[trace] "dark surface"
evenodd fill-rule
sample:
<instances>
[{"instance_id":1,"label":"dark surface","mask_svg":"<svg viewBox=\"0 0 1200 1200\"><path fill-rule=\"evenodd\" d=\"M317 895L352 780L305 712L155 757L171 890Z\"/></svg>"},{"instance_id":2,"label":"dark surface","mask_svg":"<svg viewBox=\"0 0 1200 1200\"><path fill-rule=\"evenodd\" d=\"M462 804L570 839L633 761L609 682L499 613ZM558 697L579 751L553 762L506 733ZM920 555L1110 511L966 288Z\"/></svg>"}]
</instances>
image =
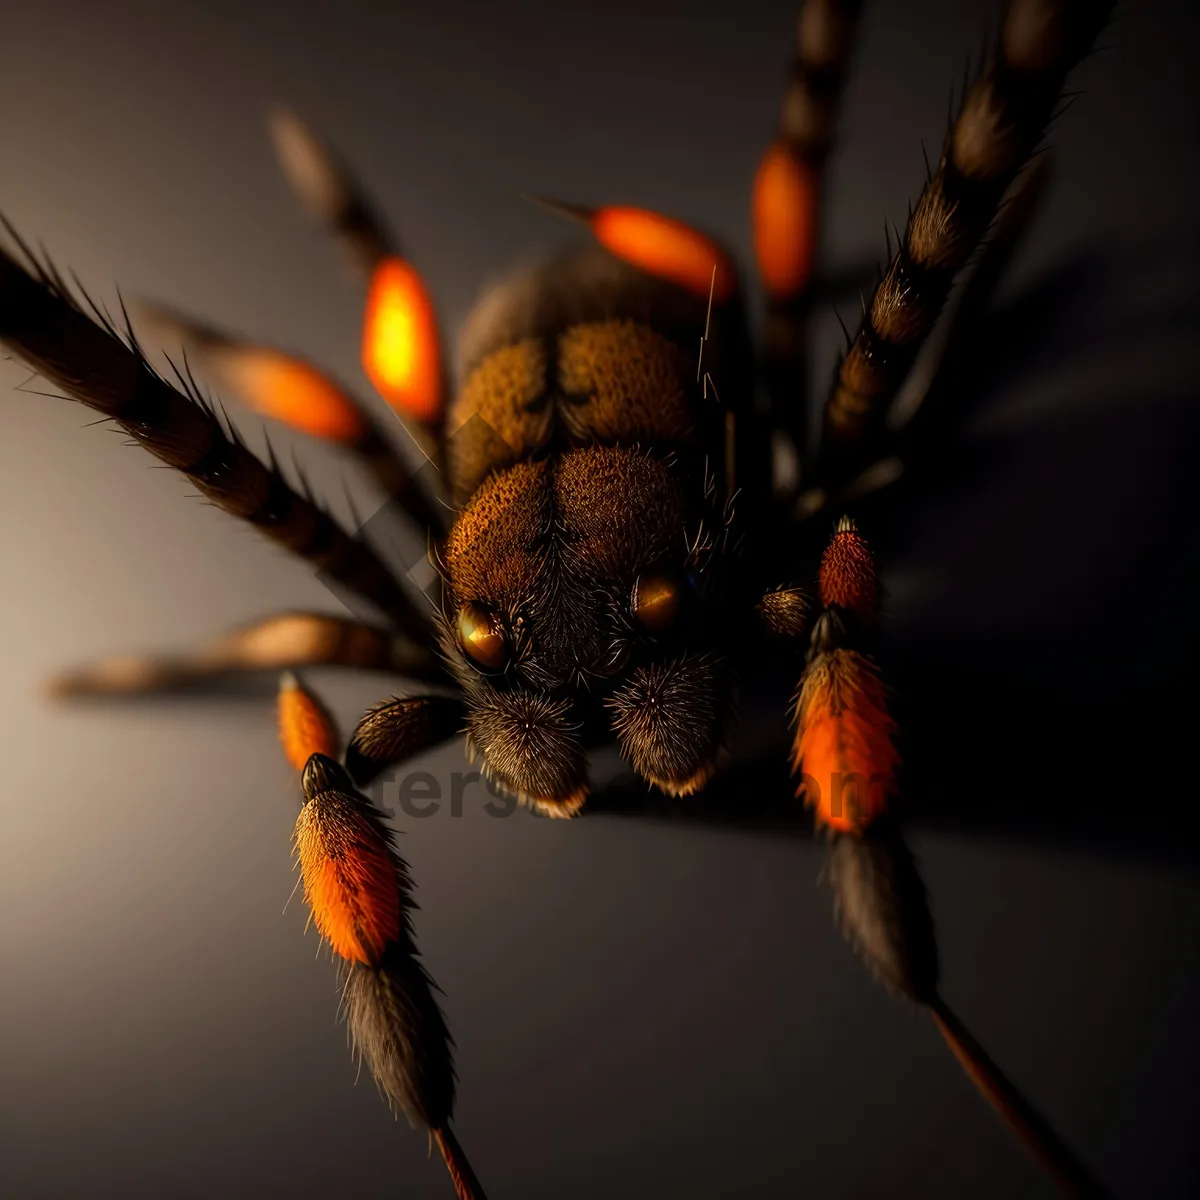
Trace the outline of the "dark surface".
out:
<instances>
[{"instance_id":1,"label":"dark surface","mask_svg":"<svg viewBox=\"0 0 1200 1200\"><path fill-rule=\"evenodd\" d=\"M1190 839L1197 491L1195 7L1130 4L1076 80L1087 92L1057 125L1054 191L1003 295L1002 336L968 359L962 443L875 514L888 597L884 649L905 723L910 827L938 924L946 999L1118 1195L1183 1197L1196 1191L1200 1061L1200 886ZM187 487L68 404L15 393L23 370L0 364L0 559L4 564L4 863L0 878L0 1192L16 1197L448 1195L447 1179L354 1071L335 1020L334 976L293 900L287 849L298 789L275 744L271 710L254 696L56 711L38 697L39 682L65 664L110 651L178 645L275 607L337 604L305 568L186 496ZM502 19L492 6L61 3L6 5L0 95L0 209L110 301L112 283L296 348L356 380L357 296L292 202L271 160L260 117L269 101L287 100L329 135L368 180L435 289L448 329L458 325L482 279L570 233L514 197L524 189L586 202L631 201L676 212L726 234L744 255L748 182L773 122L791 39L793 4L526 6ZM399 818L422 905L417 931L459 1045L459 1133L492 1197L1041 1196L1048 1190L966 1083L930 1026L874 987L833 929L819 850L779 801L755 800L772 768L725 791L768 815L731 830L712 821L489 819L479 786L467 787L463 817ZM833 270L882 252L884 216L900 220L942 131L947 95L991 8L947 3L869 5L832 181L827 260ZM338 677L322 685L347 728L387 685ZM344 516L341 460L297 442L314 479ZM442 784L466 766L454 748L422 762ZM815 374L828 379L838 332L827 312Z\"/></svg>"}]
</instances>

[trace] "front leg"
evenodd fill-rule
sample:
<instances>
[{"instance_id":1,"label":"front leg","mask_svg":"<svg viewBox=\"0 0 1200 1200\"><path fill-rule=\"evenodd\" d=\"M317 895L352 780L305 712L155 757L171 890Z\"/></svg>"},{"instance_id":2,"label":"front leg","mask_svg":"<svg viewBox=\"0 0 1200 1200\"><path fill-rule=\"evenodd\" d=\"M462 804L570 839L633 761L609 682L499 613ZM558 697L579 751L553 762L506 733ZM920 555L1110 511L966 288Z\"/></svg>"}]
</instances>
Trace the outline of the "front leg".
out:
<instances>
[{"instance_id":1,"label":"front leg","mask_svg":"<svg viewBox=\"0 0 1200 1200\"><path fill-rule=\"evenodd\" d=\"M898 798L899 757L892 742L895 727L887 710L886 694L872 654L878 588L873 556L853 522L843 517L823 558L820 576L821 611L814 625L811 646L796 705L793 771L801 777L798 793L813 810L816 826L829 837L828 873L840 929L874 975L894 992L927 1011L971 1081L1066 1195L1103 1196L1102 1187L975 1041L938 992L939 961L935 935L922 879L897 824L885 810Z\"/></svg>"},{"instance_id":2,"label":"front leg","mask_svg":"<svg viewBox=\"0 0 1200 1200\"><path fill-rule=\"evenodd\" d=\"M336 957L342 985L342 1011L356 1055L366 1064L391 1110L428 1129L443 1156L459 1200L485 1200L484 1193L450 1126L456 1089L451 1037L433 991L436 986L420 960L412 927L412 883L407 864L396 851L381 811L356 789L346 769L327 753L337 745L336 731L318 701L292 675L282 680L279 709L281 739L290 762L303 763L302 784L304 803L295 826L295 850L313 923ZM430 743L413 737L408 747L413 754Z\"/></svg>"}]
</instances>

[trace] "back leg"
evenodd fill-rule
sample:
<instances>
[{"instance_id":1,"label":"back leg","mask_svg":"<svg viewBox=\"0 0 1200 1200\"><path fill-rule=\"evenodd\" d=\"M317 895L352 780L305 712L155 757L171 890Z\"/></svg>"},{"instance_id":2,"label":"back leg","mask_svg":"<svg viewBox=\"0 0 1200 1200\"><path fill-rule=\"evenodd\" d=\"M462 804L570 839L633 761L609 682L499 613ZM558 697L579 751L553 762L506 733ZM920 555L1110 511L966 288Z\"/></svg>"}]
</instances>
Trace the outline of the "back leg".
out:
<instances>
[{"instance_id":1,"label":"back leg","mask_svg":"<svg viewBox=\"0 0 1200 1200\"><path fill-rule=\"evenodd\" d=\"M822 608L813 626L810 648L794 714L793 771L801 780L798 792L813 810L817 829L829 837L828 875L842 932L874 975L894 992L927 1011L973 1084L1066 1194L1086 1197L1104 1194L1100 1186L1048 1124L1005 1077L951 1011L939 992L939 957L924 885L906 844L887 810L897 795L899 758L893 743L895 727L888 710L887 695L874 657L879 589L873 555L852 521L843 517L823 557L818 581Z\"/></svg>"},{"instance_id":2,"label":"back leg","mask_svg":"<svg viewBox=\"0 0 1200 1200\"><path fill-rule=\"evenodd\" d=\"M105 696L154 695L184 690L211 688L264 671L275 673L319 665L377 671L426 682L445 683L449 680L430 649L397 638L388 631L335 615L296 612L281 613L244 625L190 651L167 656L135 656L106 659L67 671L51 683L51 694L63 700Z\"/></svg>"},{"instance_id":3,"label":"back leg","mask_svg":"<svg viewBox=\"0 0 1200 1200\"><path fill-rule=\"evenodd\" d=\"M302 121L290 111L277 107L270 115L270 130L284 173L309 212L343 248L367 282L361 354L364 370L377 390L416 437L429 457L441 467L443 415L448 387L441 342L433 305L425 284L348 170Z\"/></svg>"},{"instance_id":4,"label":"back leg","mask_svg":"<svg viewBox=\"0 0 1200 1200\"><path fill-rule=\"evenodd\" d=\"M796 49L780 111L777 135L761 159L754 183L752 206L754 245L759 273L768 302L764 335L763 374L773 424L787 432L801 455L807 440L807 394L808 388L807 317L811 271L818 240L823 170L833 144L839 106L856 32L860 6L859 0L804 0L797 23Z\"/></svg>"},{"instance_id":5,"label":"back leg","mask_svg":"<svg viewBox=\"0 0 1200 1200\"><path fill-rule=\"evenodd\" d=\"M94 321L69 294L51 268L37 263L25 249L25 264L0 246L0 342L71 398L109 418L161 462L184 473L209 502L256 527L267 537L316 566L332 584L364 599L389 616L396 628L418 645L432 642L432 624L370 546L350 535L308 495L294 490L275 464L264 464L225 426L183 375L178 390L151 368L130 332L126 341L102 315Z\"/></svg>"},{"instance_id":6,"label":"back leg","mask_svg":"<svg viewBox=\"0 0 1200 1200\"><path fill-rule=\"evenodd\" d=\"M938 318L955 277L964 268L994 221L1000 202L1044 134L1070 69L1086 54L1111 13L1112 0L1006 0L996 50L965 94L945 141L942 154L910 216L900 245L866 307L858 333L842 360L824 410L816 482L835 485L855 473L882 444L888 409Z\"/></svg>"},{"instance_id":7,"label":"back leg","mask_svg":"<svg viewBox=\"0 0 1200 1200\"><path fill-rule=\"evenodd\" d=\"M223 391L233 394L261 415L277 420L310 435L343 445L357 457L376 482L423 533L437 537L445 532L447 510L430 498L421 482L401 457L389 436L369 410L338 381L306 360L285 353L273 347L250 342L164 306L142 303L137 308L160 343L173 347L182 344L191 362Z\"/></svg>"}]
</instances>

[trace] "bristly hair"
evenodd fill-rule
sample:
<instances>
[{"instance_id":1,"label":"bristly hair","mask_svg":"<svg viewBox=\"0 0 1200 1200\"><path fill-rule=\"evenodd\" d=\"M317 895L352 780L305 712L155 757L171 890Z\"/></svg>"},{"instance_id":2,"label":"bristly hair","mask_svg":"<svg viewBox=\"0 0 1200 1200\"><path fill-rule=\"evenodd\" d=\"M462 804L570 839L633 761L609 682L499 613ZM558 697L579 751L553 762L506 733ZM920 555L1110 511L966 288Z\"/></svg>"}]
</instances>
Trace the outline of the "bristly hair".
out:
<instances>
[{"instance_id":1,"label":"bristly hair","mask_svg":"<svg viewBox=\"0 0 1200 1200\"><path fill-rule=\"evenodd\" d=\"M331 758L314 753L303 770L302 785L306 802L297 825L297 853L301 860L324 857L338 865L333 872L317 868L304 870L306 897L326 908L323 935L341 934L341 951L342 1011L354 1052L367 1066L393 1112L403 1112L411 1122L437 1131L450 1121L455 1097L455 1075L452 1056L453 1042L434 994L435 985L420 961L412 929L413 887L408 864L397 852L383 812L365 796L355 790L343 767ZM327 810L306 821L304 814L321 805ZM314 907L313 918L321 928L322 919ZM320 894L309 895L310 879Z\"/></svg>"},{"instance_id":2,"label":"bristly hair","mask_svg":"<svg viewBox=\"0 0 1200 1200\"><path fill-rule=\"evenodd\" d=\"M938 953L924 886L909 850L890 820L881 816L863 836L832 834L828 877L835 894L835 916L844 935L875 976L890 989L919 1004L929 1004L936 996L938 977Z\"/></svg>"},{"instance_id":3,"label":"bristly hair","mask_svg":"<svg viewBox=\"0 0 1200 1200\"><path fill-rule=\"evenodd\" d=\"M357 963L342 963L342 1014L346 1022L350 1042L359 1061L366 1064L382 1096L397 1115L403 1113L411 1124L435 1130L445 1127L451 1118L455 1097L456 1079L452 1058L453 1042L434 994L434 983L410 946L397 945L390 948L376 967Z\"/></svg>"},{"instance_id":4,"label":"bristly hair","mask_svg":"<svg viewBox=\"0 0 1200 1200\"><path fill-rule=\"evenodd\" d=\"M156 458L186 474L204 496L222 510L244 520L387 613L401 630L417 641L427 641L430 625L375 553L362 542L351 538L328 513L295 491L277 469L268 468L233 435L203 401L194 383L176 388L147 361L135 338L123 336L113 321L84 294L84 301L97 313L93 320L49 263L41 263L6 220L0 219L27 262L25 266L0 246L0 339L31 367L57 385L69 397L111 418Z\"/></svg>"},{"instance_id":5,"label":"bristly hair","mask_svg":"<svg viewBox=\"0 0 1200 1200\"><path fill-rule=\"evenodd\" d=\"M841 361L825 408L820 470L825 477L838 481L860 461L860 446L877 438L886 412L941 311L952 284L989 230L1004 194L1041 139L1052 116L1067 74L1086 53L1110 16L1113 0L1095 0L1057 5L1059 20L1048 37L1041 28L1046 16L1039 0L1009 0L1005 7L1002 32L993 55L959 96L957 106L951 101L949 127L940 159L910 214L902 242L872 294L853 344Z\"/></svg>"}]
</instances>

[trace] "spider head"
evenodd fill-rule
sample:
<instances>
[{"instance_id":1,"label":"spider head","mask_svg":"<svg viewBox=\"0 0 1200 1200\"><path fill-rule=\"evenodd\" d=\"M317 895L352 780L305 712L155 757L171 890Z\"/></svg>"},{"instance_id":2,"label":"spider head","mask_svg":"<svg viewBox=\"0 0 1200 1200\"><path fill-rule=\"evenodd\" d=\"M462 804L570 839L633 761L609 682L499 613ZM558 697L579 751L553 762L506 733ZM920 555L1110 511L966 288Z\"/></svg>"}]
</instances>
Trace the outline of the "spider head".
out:
<instances>
[{"instance_id":1,"label":"spider head","mask_svg":"<svg viewBox=\"0 0 1200 1200\"><path fill-rule=\"evenodd\" d=\"M732 679L721 646L717 554L698 529L698 515L688 511L677 475L668 464L635 448L598 446L569 451L556 458L522 462L491 477L463 508L447 540L442 563L447 584L441 645L466 695L469 737L491 777L547 812L570 815L582 805L587 789L587 746L613 737L632 767L648 781L673 794L690 794L708 781L729 711Z\"/></svg>"}]
</instances>

